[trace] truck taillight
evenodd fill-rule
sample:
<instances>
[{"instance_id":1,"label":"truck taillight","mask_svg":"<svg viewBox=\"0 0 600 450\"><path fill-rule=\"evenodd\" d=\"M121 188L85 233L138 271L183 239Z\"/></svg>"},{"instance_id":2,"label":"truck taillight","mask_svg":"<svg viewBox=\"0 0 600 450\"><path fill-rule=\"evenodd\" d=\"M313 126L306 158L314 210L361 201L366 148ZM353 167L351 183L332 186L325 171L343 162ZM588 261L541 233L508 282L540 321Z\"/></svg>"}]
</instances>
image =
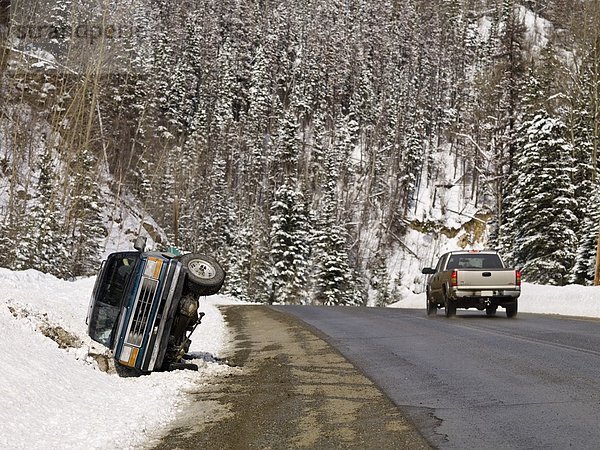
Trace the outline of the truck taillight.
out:
<instances>
[{"instance_id":1,"label":"truck taillight","mask_svg":"<svg viewBox=\"0 0 600 450\"><path fill-rule=\"evenodd\" d=\"M458 286L457 274L457 270L453 270L452 274L451 275L451 282L454 287Z\"/></svg>"},{"instance_id":2,"label":"truck taillight","mask_svg":"<svg viewBox=\"0 0 600 450\"><path fill-rule=\"evenodd\" d=\"M516 284L517 286L521 286L521 273L518 269L516 272Z\"/></svg>"}]
</instances>

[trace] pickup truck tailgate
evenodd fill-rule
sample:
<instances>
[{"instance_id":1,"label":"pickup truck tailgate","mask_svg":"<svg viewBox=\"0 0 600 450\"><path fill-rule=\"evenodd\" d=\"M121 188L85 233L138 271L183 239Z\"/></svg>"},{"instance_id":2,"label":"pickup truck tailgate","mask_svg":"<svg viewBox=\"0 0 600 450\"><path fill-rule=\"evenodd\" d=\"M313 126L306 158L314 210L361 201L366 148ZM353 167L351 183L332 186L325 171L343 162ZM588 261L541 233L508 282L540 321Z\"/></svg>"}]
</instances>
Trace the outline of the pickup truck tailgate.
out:
<instances>
[{"instance_id":1,"label":"pickup truck tailgate","mask_svg":"<svg viewBox=\"0 0 600 450\"><path fill-rule=\"evenodd\" d=\"M459 289L480 290L484 289L489 290L515 289L517 281L516 276L516 271L513 269L492 269L488 270L474 269L461 269L457 271L457 286Z\"/></svg>"}]
</instances>

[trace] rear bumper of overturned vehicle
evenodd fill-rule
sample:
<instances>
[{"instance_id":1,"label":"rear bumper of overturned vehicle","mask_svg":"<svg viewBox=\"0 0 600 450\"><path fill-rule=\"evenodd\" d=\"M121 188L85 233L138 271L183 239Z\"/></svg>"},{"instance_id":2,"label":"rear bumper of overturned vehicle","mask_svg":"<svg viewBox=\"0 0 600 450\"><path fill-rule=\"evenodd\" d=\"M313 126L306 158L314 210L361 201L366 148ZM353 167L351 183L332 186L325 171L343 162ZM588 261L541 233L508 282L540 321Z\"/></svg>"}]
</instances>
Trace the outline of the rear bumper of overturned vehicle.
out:
<instances>
[{"instance_id":1,"label":"rear bumper of overturned vehicle","mask_svg":"<svg viewBox=\"0 0 600 450\"><path fill-rule=\"evenodd\" d=\"M489 306L498 307L504 307L514 305L519 297L521 293L520 287L513 287L509 288L501 287L475 287L466 289L458 287L453 287L450 292L449 299L456 307L465 308L475 308L482 309Z\"/></svg>"}]
</instances>

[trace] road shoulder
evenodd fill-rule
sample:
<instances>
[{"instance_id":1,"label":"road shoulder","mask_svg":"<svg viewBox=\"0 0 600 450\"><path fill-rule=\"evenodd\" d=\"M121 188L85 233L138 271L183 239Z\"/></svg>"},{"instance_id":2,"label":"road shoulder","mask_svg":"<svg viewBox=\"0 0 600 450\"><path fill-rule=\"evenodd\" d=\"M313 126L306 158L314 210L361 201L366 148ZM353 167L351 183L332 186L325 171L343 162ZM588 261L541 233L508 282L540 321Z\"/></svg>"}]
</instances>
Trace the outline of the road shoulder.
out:
<instances>
[{"instance_id":1,"label":"road shoulder","mask_svg":"<svg viewBox=\"0 0 600 450\"><path fill-rule=\"evenodd\" d=\"M204 389L202 400L216 402L223 407L214 409L222 412L211 422L202 420L194 425L187 424L176 428L158 444L157 448L333 448L355 449L430 448L426 441L390 400L367 378L326 342L318 337L299 320L265 306L224 306L221 310L235 337L235 350L227 362L240 368L235 374Z\"/></svg>"}]
</instances>

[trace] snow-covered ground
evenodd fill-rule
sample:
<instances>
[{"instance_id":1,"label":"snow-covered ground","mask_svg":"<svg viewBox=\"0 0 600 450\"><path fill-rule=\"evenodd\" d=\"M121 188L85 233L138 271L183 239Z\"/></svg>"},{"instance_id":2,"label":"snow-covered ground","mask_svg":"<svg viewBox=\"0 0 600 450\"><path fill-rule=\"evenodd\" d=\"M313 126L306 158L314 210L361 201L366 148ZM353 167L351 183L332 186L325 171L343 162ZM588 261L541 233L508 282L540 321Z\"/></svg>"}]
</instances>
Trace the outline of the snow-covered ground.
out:
<instances>
[{"instance_id":1,"label":"snow-covered ground","mask_svg":"<svg viewBox=\"0 0 600 450\"><path fill-rule=\"evenodd\" d=\"M175 419L185 403L189 401L188 392L197 392L199 385L234 370L216 360L226 351L229 340L227 329L216 305L236 302L225 297L215 296L206 300L200 308L207 314L195 333L191 350L200 368L199 373L184 371L157 373L137 378L124 378L101 371L90 354L96 350L86 334L85 317L94 278L67 282L33 270L15 272L0 268L0 420L0 449L65 449L82 448L99 449L139 447L158 436L167 424ZM552 287L524 284L519 311L578 316L600 317L600 287L584 287L578 286ZM403 299L392 306L424 309L424 294L411 294L406 291ZM68 348L60 348L55 341L45 335L61 334L61 340L69 343Z\"/></svg>"},{"instance_id":2,"label":"snow-covered ground","mask_svg":"<svg viewBox=\"0 0 600 450\"><path fill-rule=\"evenodd\" d=\"M201 309L206 315L192 338L191 353L199 359L192 361L200 366L200 372L183 371L156 373L136 378L124 378L101 371L90 353L103 351L87 337L85 319L94 279L90 278L69 282L33 270L15 272L0 267L0 449L70 449L77 448L100 449L137 447L158 435L163 428L176 417L191 390L198 392L199 385L213 377L218 377L232 371L227 365L218 362L229 342L226 326L216 305L235 302L224 297L214 296L202 302ZM69 343L67 348L62 348L46 335L62 335L58 341Z\"/></svg>"}]
</instances>

